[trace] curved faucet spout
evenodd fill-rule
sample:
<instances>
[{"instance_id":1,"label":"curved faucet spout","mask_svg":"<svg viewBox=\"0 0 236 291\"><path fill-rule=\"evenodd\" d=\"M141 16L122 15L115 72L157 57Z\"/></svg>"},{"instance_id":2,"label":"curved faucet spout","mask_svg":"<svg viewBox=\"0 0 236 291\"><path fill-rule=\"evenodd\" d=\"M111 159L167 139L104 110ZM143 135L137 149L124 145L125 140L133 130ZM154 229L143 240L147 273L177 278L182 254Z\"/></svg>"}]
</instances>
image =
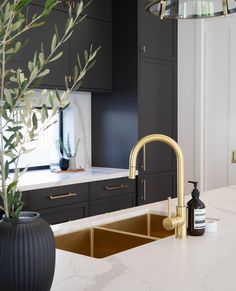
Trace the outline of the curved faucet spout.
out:
<instances>
[{"instance_id":1,"label":"curved faucet spout","mask_svg":"<svg viewBox=\"0 0 236 291\"><path fill-rule=\"evenodd\" d=\"M171 138L165 135L157 134L153 134L144 137L138 141L132 150L130 154L129 165L129 179L135 179L136 173L136 162L138 154L142 147L147 144L151 142L162 142L170 146L174 151L176 156L177 162L177 193L178 201L177 212L177 216L171 219L167 218L164 222L164 226L170 229L175 227L177 231L176 237L180 238L184 238L186 236L186 232L184 229L186 226L185 208L184 193L184 163L182 151L178 144Z\"/></svg>"}]
</instances>

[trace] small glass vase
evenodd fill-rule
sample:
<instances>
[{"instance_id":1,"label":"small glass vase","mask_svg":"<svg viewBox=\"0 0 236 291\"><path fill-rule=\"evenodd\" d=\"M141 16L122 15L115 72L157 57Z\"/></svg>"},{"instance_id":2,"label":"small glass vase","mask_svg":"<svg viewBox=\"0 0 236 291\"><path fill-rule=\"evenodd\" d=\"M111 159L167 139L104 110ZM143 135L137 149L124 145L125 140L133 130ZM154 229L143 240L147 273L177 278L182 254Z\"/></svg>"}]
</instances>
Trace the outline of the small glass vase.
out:
<instances>
[{"instance_id":1,"label":"small glass vase","mask_svg":"<svg viewBox=\"0 0 236 291\"><path fill-rule=\"evenodd\" d=\"M77 169L76 162L76 157L70 157L69 160L69 170L76 170Z\"/></svg>"}]
</instances>

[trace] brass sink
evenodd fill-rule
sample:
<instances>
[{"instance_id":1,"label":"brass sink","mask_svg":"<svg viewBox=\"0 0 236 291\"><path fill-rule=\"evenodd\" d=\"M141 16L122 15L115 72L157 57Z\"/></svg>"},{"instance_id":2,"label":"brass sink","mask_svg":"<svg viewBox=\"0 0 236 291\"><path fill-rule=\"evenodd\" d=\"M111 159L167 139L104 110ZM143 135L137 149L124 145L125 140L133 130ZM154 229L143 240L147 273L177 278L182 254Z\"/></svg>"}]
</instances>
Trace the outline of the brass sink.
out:
<instances>
[{"instance_id":1,"label":"brass sink","mask_svg":"<svg viewBox=\"0 0 236 291\"><path fill-rule=\"evenodd\" d=\"M174 234L174 230L170 231L165 230L162 224L163 220L166 216L159 215L155 214L148 213L143 215L130 218L117 221L107 224L103 225L103 227L110 229L124 231L130 233L138 234L143 235L150 237L163 238L170 236Z\"/></svg>"},{"instance_id":2,"label":"brass sink","mask_svg":"<svg viewBox=\"0 0 236 291\"><path fill-rule=\"evenodd\" d=\"M132 248L155 241L155 238L150 238L145 236L130 234L119 231L114 231L97 227L87 229L57 237L55 239L56 244L56 248L80 254L97 258L103 258Z\"/></svg>"},{"instance_id":3,"label":"brass sink","mask_svg":"<svg viewBox=\"0 0 236 291\"><path fill-rule=\"evenodd\" d=\"M174 231L167 231L163 228L162 223L164 216L149 213L142 215L117 221L97 227L94 227L63 235L55 238L56 248L71 252L93 257L98 258L102 258L127 250L143 245L174 234Z\"/></svg>"}]
</instances>

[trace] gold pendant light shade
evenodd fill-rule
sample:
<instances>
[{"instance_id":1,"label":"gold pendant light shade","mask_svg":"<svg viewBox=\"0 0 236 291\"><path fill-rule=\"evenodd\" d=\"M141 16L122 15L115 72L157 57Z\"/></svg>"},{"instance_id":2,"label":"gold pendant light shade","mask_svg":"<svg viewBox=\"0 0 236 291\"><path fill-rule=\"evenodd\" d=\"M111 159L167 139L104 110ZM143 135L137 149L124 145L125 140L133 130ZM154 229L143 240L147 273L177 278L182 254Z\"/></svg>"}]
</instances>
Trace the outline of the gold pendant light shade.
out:
<instances>
[{"instance_id":1,"label":"gold pendant light shade","mask_svg":"<svg viewBox=\"0 0 236 291\"><path fill-rule=\"evenodd\" d=\"M161 18L187 19L193 19L215 17L224 15L225 16L232 13L236 12L236 0L147 0L146 10L150 13Z\"/></svg>"}]
</instances>

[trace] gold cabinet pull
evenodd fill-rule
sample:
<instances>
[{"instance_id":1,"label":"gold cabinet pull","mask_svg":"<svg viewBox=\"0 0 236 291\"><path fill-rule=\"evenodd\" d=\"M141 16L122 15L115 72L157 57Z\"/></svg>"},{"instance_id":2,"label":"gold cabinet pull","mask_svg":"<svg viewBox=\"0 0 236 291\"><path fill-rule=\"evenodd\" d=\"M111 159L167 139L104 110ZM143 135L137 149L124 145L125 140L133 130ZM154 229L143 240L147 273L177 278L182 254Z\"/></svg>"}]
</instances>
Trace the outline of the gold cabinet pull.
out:
<instances>
[{"instance_id":1,"label":"gold cabinet pull","mask_svg":"<svg viewBox=\"0 0 236 291\"><path fill-rule=\"evenodd\" d=\"M144 145L143 148L143 171L146 171L146 145Z\"/></svg>"},{"instance_id":2,"label":"gold cabinet pull","mask_svg":"<svg viewBox=\"0 0 236 291\"><path fill-rule=\"evenodd\" d=\"M110 186L105 187L105 190L109 191L114 190L120 189L124 189L128 187L129 186L125 184L121 184L121 185L114 186L108 187Z\"/></svg>"},{"instance_id":3,"label":"gold cabinet pull","mask_svg":"<svg viewBox=\"0 0 236 291\"><path fill-rule=\"evenodd\" d=\"M142 51L140 52L146 53L146 46L141 46L140 50Z\"/></svg>"},{"instance_id":4,"label":"gold cabinet pull","mask_svg":"<svg viewBox=\"0 0 236 291\"><path fill-rule=\"evenodd\" d=\"M146 201L146 179L142 179L141 182L143 185L143 193L140 198L141 200Z\"/></svg>"},{"instance_id":5,"label":"gold cabinet pull","mask_svg":"<svg viewBox=\"0 0 236 291\"><path fill-rule=\"evenodd\" d=\"M71 197L79 195L76 193L67 193L69 194L55 195L50 195L49 198L51 200L61 199Z\"/></svg>"}]
</instances>

